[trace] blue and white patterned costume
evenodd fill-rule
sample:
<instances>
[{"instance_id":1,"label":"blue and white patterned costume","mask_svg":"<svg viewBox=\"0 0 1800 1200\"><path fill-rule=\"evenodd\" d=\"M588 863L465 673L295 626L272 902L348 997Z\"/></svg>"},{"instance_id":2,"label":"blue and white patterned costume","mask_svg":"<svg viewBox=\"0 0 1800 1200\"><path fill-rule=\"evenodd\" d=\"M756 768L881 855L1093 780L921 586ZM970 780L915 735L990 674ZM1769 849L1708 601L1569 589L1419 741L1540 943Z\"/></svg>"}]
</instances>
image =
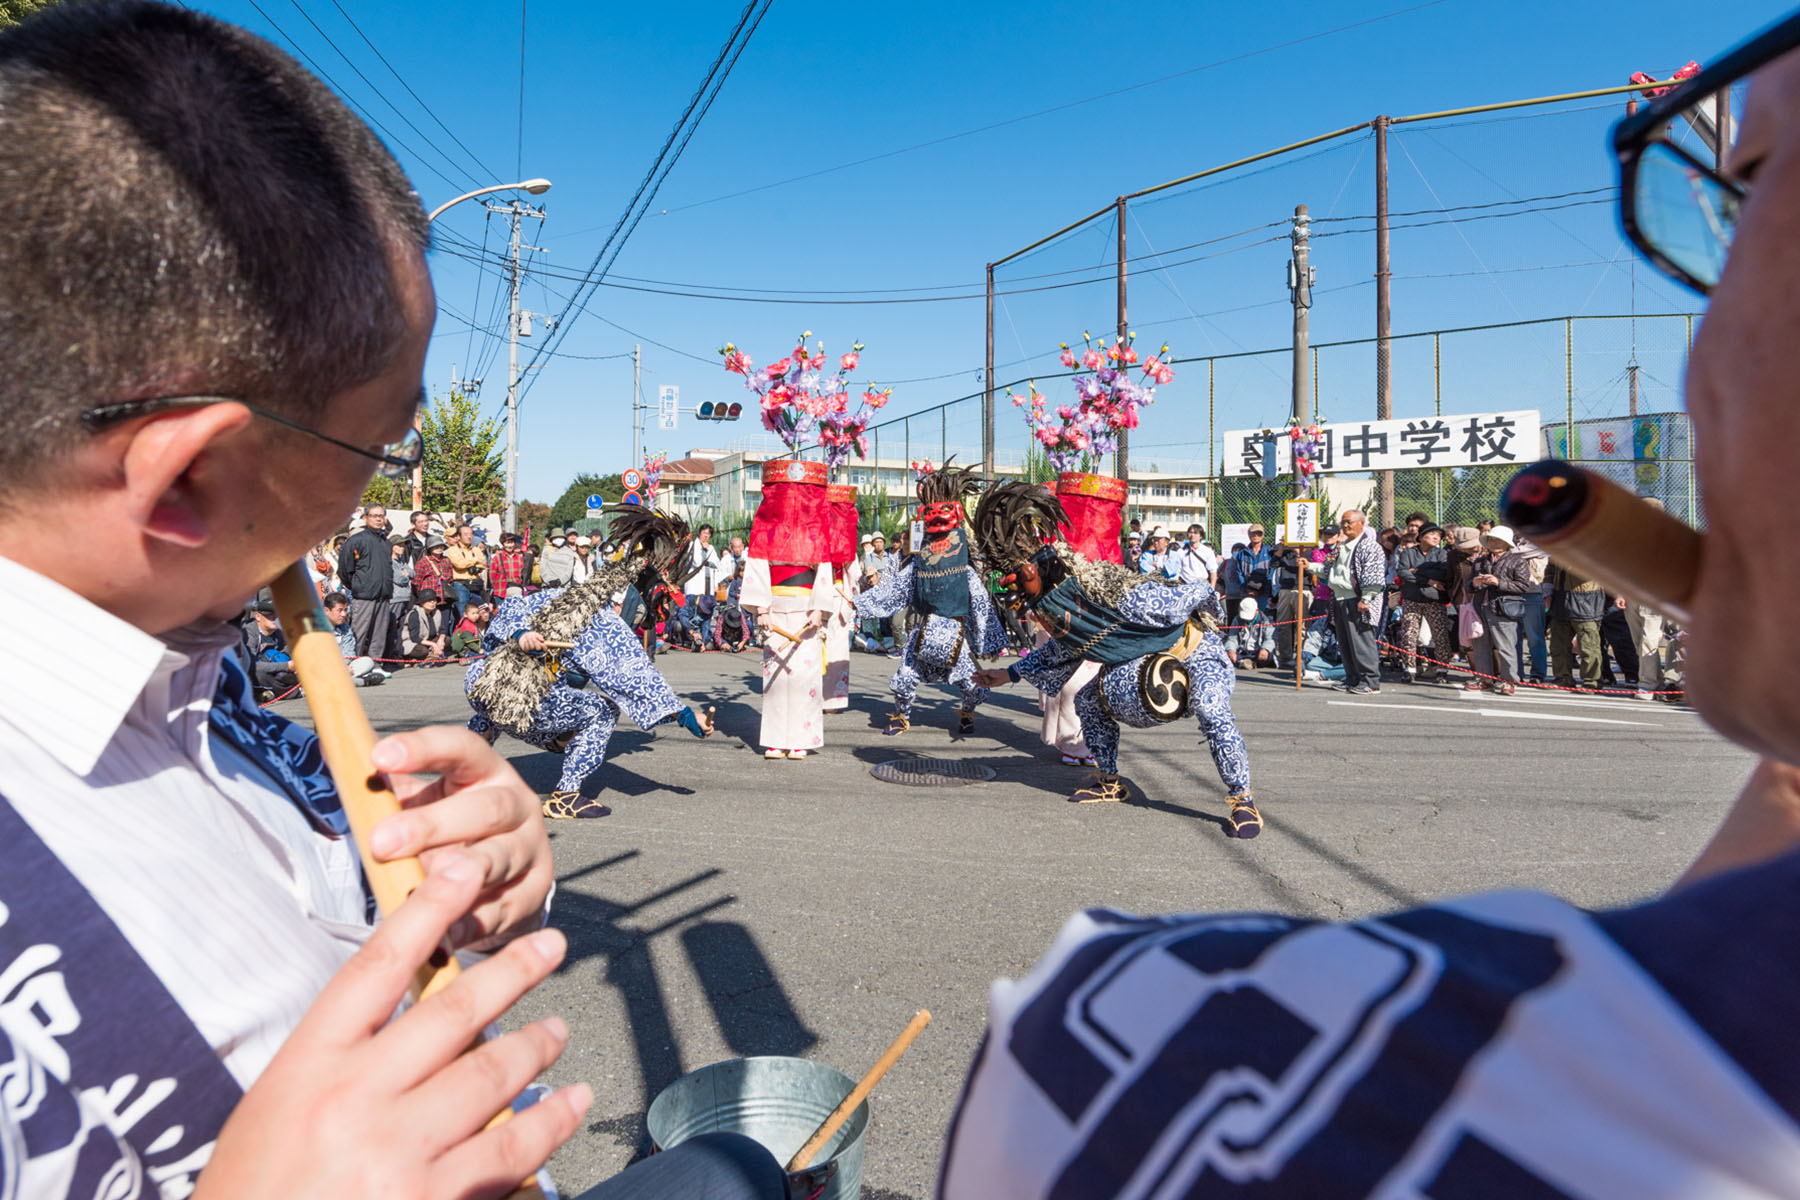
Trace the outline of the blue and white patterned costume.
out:
<instances>
[{"instance_id":1,"label":"blue and white patterned costume","mask_svg":"<svg viewBox=\"0 0 1800 1200\"><path fill-rule=\"evenodd\" d=\"M1189 706L1207 743L1221 778L1233 795L1250 788L1250 770L1247 750L1229 706L1235 684L1235 673L1218 636L1208 631L1184 661L1190 680ZM1076 694L1075 704L1087 745L1101 771L1116 774L1121 724L1140 728L1160 724L1145 708L1137 685L1145 655L1106 670ZM1119 614L1134 623L1150 626L1176 625L1215 605L1213 589L1203 581L1171 587L1158 583L1145 583L1127 591L1118 605ZM1052 639L1015 665L1016 674L1049 696L1059 692L1083 661Z\"/></svg>"},{"instance_id":2,"label":"blue and white patterned costume","mask_svg":"<svg viewBox=\"0 0 1800 1200\"><path fill-rule=\"evenodd\" d=\"M973 568L966 568L970 615L966 621L931 614L918 623L904 648L901 664L890 683L898 713L909 716L920 682L955 684L962 691L962 711L971 712L987 697L989 689L974 683L975 655L994 656L1005 646L1005 633L994 610L992 600ZM893 615L913 603L917 556L896 572L887 572L878 586L854 597L858 620L876 620Z\"/></svg>"},{"instance_id":3,"label":"blue and white patterned costume","mask_svg":"<svg viewBox=\"0 0 1800 1200\"><path fill-rule=\"evenodd\" d=\"M684 707L624 621L609 609L602 609L575 638L573 649L545 653L584 673L594 692L571 687L561 675L524 728L500 727L527 743L549 750L571 732L557 789L578 792L586 778L600 767L622 709L645 730L678 714ZM563 592L556 588L502 601L484 636L483 650L491 652L530 628L533 616ZM497 726L479 699L469 696L474 712L468 728L484 735ZM487 665L483 659L474 663L465 676L465 693L471 690Z\"/></svg>"}]
</instances>

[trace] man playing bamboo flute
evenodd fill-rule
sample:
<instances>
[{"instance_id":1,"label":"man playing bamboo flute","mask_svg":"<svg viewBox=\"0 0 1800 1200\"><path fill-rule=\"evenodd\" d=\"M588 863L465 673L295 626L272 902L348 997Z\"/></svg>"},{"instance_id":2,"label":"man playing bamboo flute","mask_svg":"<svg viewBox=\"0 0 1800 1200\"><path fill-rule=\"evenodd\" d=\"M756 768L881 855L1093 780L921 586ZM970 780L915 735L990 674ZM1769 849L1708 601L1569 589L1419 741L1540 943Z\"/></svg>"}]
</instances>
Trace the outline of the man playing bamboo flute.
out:
<instances>
[{"instance_id":1,"label":"man playing bamboo flute","mask_svg":"<svg viewBox=\"0 0 1800 1200\"><path fill-rule=\"evenodd\" d=\"M890 682L896 705L884 732L893 736L910 729L910 715L920 682L953 683L962 691L958 733L972 732L974 711L988 693L977 680L976 656L994 656L1005 646L1005 636L988 592L970 563L964 520L963 498L977 491L980 485L971 468L953 468L948 464L920 475L916 487L926 539L905 567L884 577L876 587L855 597L856 612L859 619L881 619L911 606L919 618L904 649L901 665Z\"/></svg>"},{"instance_id":2,"label":"man playing bamboo flute","mask_svg":"<svg viewBox=\"0 0 1800 1200\"><path fill-rule=\"evenodd\" d=\"M1231 837L1248 838L1258 835L1263 823L1252 798L1248 754L1228 703L1236 678L1219 638L1201 622L1200 613L1217 610L1211 585L1143 576L1120 565L1091 560L1054 538L1067 521L1059 500L1029 485L1014 481L991 489L976 507L975 526L981 554L1048 631L1052 639L1009 668L984 671L976 678L994 686L1023 678L1048 696L1058 694L1087 660L1101 664L1097 677L1076 692L1075 705L1086 744L1096 761L1097 775L1071 798L1080 803L1121 801L1128 793L1116 770L1121 725L1145 728L1193 713L1229 794Z\"/></svg>"},{"instance_id":3,"label":"man playing bamboo flute","mask_svg":"<svg viewBox=\"0 0 1800 1200\"><path fill-rule=\"evenodd\" d=\"M688 538L685 522L655 512L629 507L616 510L611 534L625 549L620 561L604 566L582 583L502 601L483 638L486 657L469 667L464 687L474 712L468 728L490 740L502 729L527 743L565 755L557 786L543 802L544 815L551 818L600 817L610 814L610 807L580 795L584 783L604 762L606 749L623 710L644 730L673 718L697 738L712 732L711 717L681 703L631 630L612 607L614 594L633 584L654 608L676 593L681 581L670 577L687 558Z\"/></svg>"},{"instance_id":4,"label":"man playing bamboo flute","mask_svg":"<svg viewBox=\"0 0 1800 1200\"><path fill-rule=\"evenodd\" d=\"M493 748L463 729L439 726L391 733L358 754L403 807L355 841L322 747L360 719L319 688L307 696L321 735L258 703L234 655L244 603L339 527L376 472L403 479L422 459L415 423L436 305L425 258L430 226L418 193L374 134L298 63L255 36L185 7L125 0L50 5L0 34L0 417L0 583L24 636L0 643L0 1196L8 1200L382 1200L505 1195L583 1126L592 1090L576 1083L485 1132L487 1122L560 1055L570 1031L553 1013L471 1049L490 1024L563 961L565 936L543 924L556 869L535 794ZM756 1191L646 1160L587 1196L785 1196L780 1165L754 1141L727 1135L763 1181ZM424 878L401 905L375 921L360 864L417 858ZM451 949L487 957L417 1004L401 1004L418 971Z\"/></svg>"}]
</instances>

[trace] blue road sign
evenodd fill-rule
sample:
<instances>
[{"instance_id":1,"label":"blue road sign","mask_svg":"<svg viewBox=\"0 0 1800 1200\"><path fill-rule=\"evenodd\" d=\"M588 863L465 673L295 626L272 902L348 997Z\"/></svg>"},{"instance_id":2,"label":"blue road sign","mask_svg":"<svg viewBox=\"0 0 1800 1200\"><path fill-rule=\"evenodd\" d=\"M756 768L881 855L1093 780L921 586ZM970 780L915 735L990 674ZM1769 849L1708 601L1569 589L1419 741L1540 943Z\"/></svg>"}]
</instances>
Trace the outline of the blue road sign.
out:
<instances>
[{"instance_id":1,"label":"blue road sign","mask_svg":"<svg viewBox=\"0 0 1800 1200\"><path fill-rule=\"evenodd\" d=\"M604 501L602 496L598 494L590 494L586 500L586 507L589 509L599 509L604 507Z\"/></svg>"},{"instance_id":2,"label":"blue road sign","mask_svg":"<svg viewBox=\"0 0 1800 1200\"><path fill-rule=\"evenodd\" d=\"M627 491L623 496L621 502L624 505L637 506L643 503L642 497L636 492L632 491Z\"/></svg>"}]
</instances>

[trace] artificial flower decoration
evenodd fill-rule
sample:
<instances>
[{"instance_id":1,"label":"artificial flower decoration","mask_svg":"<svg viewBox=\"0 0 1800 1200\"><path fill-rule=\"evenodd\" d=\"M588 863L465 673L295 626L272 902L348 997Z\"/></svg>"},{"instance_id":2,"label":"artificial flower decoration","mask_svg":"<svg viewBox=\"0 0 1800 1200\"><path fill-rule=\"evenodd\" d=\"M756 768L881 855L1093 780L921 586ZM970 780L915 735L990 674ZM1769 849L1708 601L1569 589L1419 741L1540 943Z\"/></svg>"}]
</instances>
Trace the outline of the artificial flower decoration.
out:
<instances>
[{"instance_id":1,"label":"artificial flower decoration","mask_svg":"<svg viewBox=\"0 0 1800 1200\"><path fill-rule=\"evenodd\" d=\"M1119 431L1138 427L1138 409L1154 402L1154 385L1168 384L1175 376L1168 363L1169 348L1166 344L1141 364L1142 382L1131 378L1131 368L1139 365L1139 355L1133 345L1135 333L1109 344L1103 338L1098 344L1084 331L1085 350L1078 353L1066 343L1061 344L1060 360L1066 367L1080 367L1073 380L1077 402L1050 409L1043 394L1031 382L1028 394L1007 393L1015 407L1023 408L1032 433L1057 471L1094 470L1105 455L1117 449Z\"/></svg>"},{"instance_id":2,"label":"artificial flower decoration","mask_svg":"<svg viewBox=\"0 0 1800 1200\"><path fill-rule=\"evenodd\" d=\"M925 476L933 472L936 468L935 464L927 458L922 458L909 461L909 466L914 478L915 484Z\"/></svg>"},{"instance_id":3,"label":"artificial flower decoration","mask_svg":"<svg viewBox=\"0 0 1800 1200\"><path fill-rule=\"evenodd\" d=\"M1294 468L1299 478L1299 496L1303 498L1310 495L1312 478L1319 470L1319 458L1323 437L1321 428L1317 425L1303 426L1292 424L1288 431L1290 439Z\"/></svg>"},{"instance_id":4,"label":"artificial flower decoration","mask_svg":"<svg viewBox=\"0 0 1800 1200\"><path fill-rule=\"evenodd\" d=\"M658 490L661 476L668 460L667 451L660 451L653 455L646 452L642 468L645 479L644 490L645 503L653 507Z\"/></svg>"},{"instance_id":5,"label":"artificial flower decoration","mask_svg":"<svg viewBox=\"0 0 1800 1200\"><path fill-rule=\"evenodd\" d=\"M745 376L745 386L759 395L763 427L777 434L796 457L809 440L817 439L829 468L839 468L854 453L859 457L867 456L866 430L873 413L888 403L892 389L864 388L858 408L852 413L848 376L859 364L863 343L854 343L851 351L840 357L837 371L825 375L826 357L822 342L809 351L806 340L813 336L808 330L797 339L791 354L756 371L750 358L731 343L720 350L726 371Z\"/></svg>"}]
</instances>

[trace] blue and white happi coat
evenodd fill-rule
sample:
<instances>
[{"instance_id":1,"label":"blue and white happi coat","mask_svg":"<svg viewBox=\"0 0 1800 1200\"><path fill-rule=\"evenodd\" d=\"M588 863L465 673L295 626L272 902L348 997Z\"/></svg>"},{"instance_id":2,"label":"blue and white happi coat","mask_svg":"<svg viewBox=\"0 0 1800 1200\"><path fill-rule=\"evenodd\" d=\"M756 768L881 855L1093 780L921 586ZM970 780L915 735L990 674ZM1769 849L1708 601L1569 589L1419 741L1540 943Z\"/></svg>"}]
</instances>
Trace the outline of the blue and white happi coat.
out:
<instances>
[{"instance_id":1,"label":"blue and white happi coat","mask_svg":"<svg viewBox=\"0 0 1800 1200\"><path fill-rule=\"evenodd\" d=\"M970 595L970 615L965 621L935 614L923 617L904 646L900 666L890 682L898 713L909 715L920 683L952 683L961 690L963 711L972 711L985 699L990 690L975 683L976 656L995 656L1006 644L1005 633L986 588L973 568L965 569ZM914 603L915 559L897 571L885 572L881 584L854 597L858 619L876 620L893 615Z\"/></svg>"},{"instance_id":2,"label":"blue and white happi coat","mask_svg":"<svg viewBox=\"0 0 1800 1200\"><path fill-rule=\"evenodd\" d=\"M578 635L571 650L544 652L585 673L593 691L571 687L561 674L524 729L504 727L504 731L539 748L550 749L565 735L575 733L568 742L557 790L576 791L603 763L607 747L622 710L645 730L679 713L683 706L627 624L609 609L603 609ZM529 629L533 616L562 593L560 588L502 601L484 636L483 648L490 653ZM497 726L482 703L471 695L470 729L484 735ZM465 694L471 691L487 663L480 659L469 668L465 678Z\"/></svg>"},{"instance_id":3,"label":"blue and white happi coat","mask_svg":"<svg viewBox=\"0 0 1800 1200\"><path fill-rule=\"evenodd\" d=\"M1236 675L1219 637L1209 631L1184 662L1190 678L1189 706L1205 738L1221 779L1233 795L1250 788L1250 766L1246 747L1229 705ZM1139 674L1147 655L1103 671L1076 694L1075 705L1087 745L1101 771L1116 774L1121 725L1142 728L1161 723L1145 708L1139 690ZM1144 583L1128 590L1117 607L1121 616L1138 625L1161 626L1176 625L1215 605L1214 590L1203 581L1171 587L1160 583ZM1051 639L1016 664L1016 673L1048 696L1061 691L1083 661Z\"/></svg>"},{"instance_id":4,"label":"blue and white happi coat","mask_svg":"<svg viewBox=\"0 0 1800 1200\"><path fill-rule=\"evenodd\" d=\"M1469 897L1340 925L1264 913L1138 917L1103 909L1074 916L1029 976L993 985L985 1039L950 1128L937 1195L946 1200L1122 1200L1367 1197L1383 1200L1672 1200L1800 1196L1800 1127L1795 1126L1797 1057L1788 1017L1799 976L1758 932L1788 921L1800 881L1800 853L1783 862L1696 884L1634 910L1587 914L1550 895L1516 892Z\"/></svg>"}]
</instances>

